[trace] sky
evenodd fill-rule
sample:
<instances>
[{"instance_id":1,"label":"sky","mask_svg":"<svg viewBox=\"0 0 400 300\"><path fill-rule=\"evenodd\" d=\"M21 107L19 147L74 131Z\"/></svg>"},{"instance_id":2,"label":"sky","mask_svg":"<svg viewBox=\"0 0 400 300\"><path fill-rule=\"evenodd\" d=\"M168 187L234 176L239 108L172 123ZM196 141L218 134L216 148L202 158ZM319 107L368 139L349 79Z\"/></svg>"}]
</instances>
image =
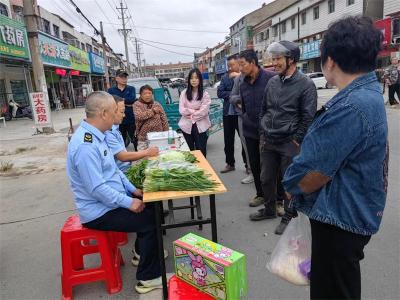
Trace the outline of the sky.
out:
<instances>
[{"instance_id":1,"label":"sky","mask_svg":"<svg viewBox=\"0 0 400 300\"><path fill-rule=\"evenodd\" d=\"M269 3L273 0L157 0L122 0L124 6L130 8L125 12L131 17L126 26L132 29L128 43L130 62L137 63L134 42L135 37L141 41L142 60L146 59L146 64L189 62L193 61L193 53L205 51L206 47L210 48L224 41L229 32L229 27L246 14L260 7L263 2ZM115 52L125 54L123 36L116 31L122 27L116 6L120 6L120 0L73 0L96 28L100 29L100 21L103 21L106 39ZM76 30L84 32L100 41L99 37L94 36L94 32L86 22L75 10L68 0L38 0L38 4L49 11L58 14L73 25ZM168 52L155 47L166 49L177 53ZM177 47L164 44L171 44L181 46ZM166 29L179 29L177 30L164 30Z\"/></svg>"}]
</instances>

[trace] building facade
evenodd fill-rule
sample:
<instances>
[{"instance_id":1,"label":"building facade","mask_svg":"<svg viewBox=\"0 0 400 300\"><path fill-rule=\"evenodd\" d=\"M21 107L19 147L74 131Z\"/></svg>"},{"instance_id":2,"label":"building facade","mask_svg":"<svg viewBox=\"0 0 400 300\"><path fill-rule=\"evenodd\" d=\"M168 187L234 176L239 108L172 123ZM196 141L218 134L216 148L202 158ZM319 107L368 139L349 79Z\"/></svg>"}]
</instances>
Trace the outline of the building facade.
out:
<instances>
[{"instance_id":1,"label":"building facade","mask_svg":"<svg viewBox=\"0 0 400 300\"><path fill-rule=\"evenodd\" d=\"M154 76L160 79L182 78L185 78L193 67L193 63L183 63L179 62L175 64L172 63L148 66L147 65L147 70L153 70L154 74Z\"/></svg>"}]
</instances>

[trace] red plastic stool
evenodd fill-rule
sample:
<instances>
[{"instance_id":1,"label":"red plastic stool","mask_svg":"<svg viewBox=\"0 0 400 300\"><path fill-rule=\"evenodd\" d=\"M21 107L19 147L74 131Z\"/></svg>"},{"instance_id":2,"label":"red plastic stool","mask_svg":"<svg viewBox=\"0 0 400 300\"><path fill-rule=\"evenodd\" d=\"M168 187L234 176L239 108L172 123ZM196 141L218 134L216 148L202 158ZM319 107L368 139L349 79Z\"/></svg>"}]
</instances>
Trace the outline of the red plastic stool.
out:
<instances>
[{"instance_id":1,"label":"red plastic stool","mask_svg":"<svg viewBox=\"0 0 400 300\"><path fill-rule=\"evenodd\" d=\"M182 280L173 275L170 279L169 282L168 300L194 300L192 299L201 300L213 300L214 298L200 291L194 287Z\"/></svg>"},{"instance_id":2,"label":"red plastic stool","mask_svg":"<svg viewBox=\"0 0 400 300\"><path fill-rule=\"evenodd\" d=\"M117 246L117 242L113 232L109 231L101 231L89 229L82 226L78 215L73 215L67 219L61 231L61 236L62 272L61 276L62 290L62 299L72 299L72 290L73 286L80 284L103 280L106 282L108 293L113 294L119 292L122 288L122 281L119 268L123 263L121 253ZM92 254L99 253L101 258L101 266L94 268L84 269L83 256L87 254ZM97 244L92 244L87 242L95 240Z\"/></svg>"},{"instance_id":3,"label":"red plastic stool","mask_svg":"<svg viewBox=\"0 0 400 300\"><path fill-rule=\"evenodd\" d=\"M128 234L125 232L113 232L113 234L115 238L115 240L118 246L122 246L127 244L128 242Z\"/></svg>"}]
</instances>

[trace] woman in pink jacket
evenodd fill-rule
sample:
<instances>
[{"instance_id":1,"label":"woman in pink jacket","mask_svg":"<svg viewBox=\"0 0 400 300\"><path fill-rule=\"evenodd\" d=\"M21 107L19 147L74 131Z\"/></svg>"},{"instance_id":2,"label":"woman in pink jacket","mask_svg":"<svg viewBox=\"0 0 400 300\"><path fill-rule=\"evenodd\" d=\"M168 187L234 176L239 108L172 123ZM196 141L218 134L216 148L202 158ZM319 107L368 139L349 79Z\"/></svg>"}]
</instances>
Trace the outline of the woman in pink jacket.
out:
<instances>
[{"instance_id":1,"label":"woman in pink jacket","mask_svg":"<svg viewBox=\"0 0 400 300\"><path fill-rule=\"evenodd\" d=\"M208 93L204 90L203 85L202 75L199 69L195 68L189 72L187 89L181 92L179 107L179 111L182 116L179 122L179 126L182 131L190 150L200 150L206 157L206 153L208 134L208 130L211 126L209 115L209 110L211 102L211 99Z\"/></svg>"}]
</instances>

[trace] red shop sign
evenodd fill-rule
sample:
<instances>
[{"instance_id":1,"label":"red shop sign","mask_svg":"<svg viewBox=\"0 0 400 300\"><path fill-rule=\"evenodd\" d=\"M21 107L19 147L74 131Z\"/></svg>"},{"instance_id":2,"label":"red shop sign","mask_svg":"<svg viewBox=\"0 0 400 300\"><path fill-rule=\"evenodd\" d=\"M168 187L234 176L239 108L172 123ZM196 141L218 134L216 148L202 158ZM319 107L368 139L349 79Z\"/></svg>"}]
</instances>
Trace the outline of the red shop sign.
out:
<instances>
[{"instance_id":1,"label":"red shop sign","mask_svg":"<svg viewBox=\"0 0 400 300\"><path fill-rule=\"evenodd\" d=\"M61 69L57 68L55 70L55 74L59 75L63 77L66 76L67 72L65 69Z\"/></svg>"},{"instance_id":2,"label":"red shop sign","mask_svg":"<svg viewBox=\"0 0 400 300\"><path fill-rule=\"evenodd\" d=\"M384 38L383 39L383 45L387 45L391 44L392 35L391 28L392 21L390 17L381 20L375 21L375 27L381 30L383 34Z\"/></svg>"},{"instance_id":3,"label":"red shop sign","mask_svg":"<svg viewBox=\"0 0 400 300\"><path fill-rule=\"evenodd\" d=\"M80 75L80 71L72 70L70 72L71 77L72 76L79 76Z\"/></svg>"}]
</instances>

